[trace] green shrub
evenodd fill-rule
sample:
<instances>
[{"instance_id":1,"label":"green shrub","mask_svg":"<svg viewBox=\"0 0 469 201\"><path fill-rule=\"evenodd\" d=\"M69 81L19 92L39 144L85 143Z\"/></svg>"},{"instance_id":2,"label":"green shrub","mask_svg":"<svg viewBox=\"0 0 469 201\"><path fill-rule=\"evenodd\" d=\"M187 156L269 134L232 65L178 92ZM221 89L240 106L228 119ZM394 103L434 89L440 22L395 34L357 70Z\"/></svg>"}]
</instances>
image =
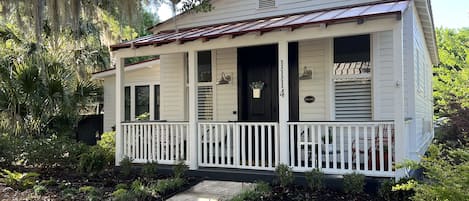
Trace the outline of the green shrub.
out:
<instances>
[{"instance_id":1,"label":"green shrub","mask_svg":"<svg viewBox=\"0 0 469 201\"><path fill-rule=\"evenodd\" d=\"M270 185L264 182L258 182L260 183L256 183L254 188L252 189L246 190L232 198L231 201L254 201L261 200L263 196L264 197L268 197L267 196L271 191Z\"/></svg>"},{"instance_id":2,"label":"green shrub","mask_svg":"<svg viewBox=\"0 0 469 201\"><path fill-rule=\"evenodd\" d=\"M91 192L96 191L96 188L92 186L83 186L79 188L79 192L81 193L85 193L86 194Z\"/></svg>"},{"instance_id":3,"label":"green shrub","mask_svg":"<svg viewBox=\"0 0 469 201\"><path fill-rule=\"evenodd\" d=\"M113 200L125 201L133 199L133 195L129 195L129 191L125 189L119 189L115 190L112 194L111 193Z\"/></svg>"},{"instance_id":4,"label":"green shrub","mask_svg":"<svg viewBox=\"0 0 469 201\"><path fill-rule=\"evenodd\" d=\"M410 184L411 186L415 185L415 194L411 199L416 201L433 200L469 200L468 188L469 180L469 152L467 148L452 148L441 145L431 145L427 152L427 156L422 158L420 165L424 168L424 174L427 179L422 182L417 184Z\"/></svg>"},{"instance_id":5,"label":"green shrub","mask_svg":"<svg viewBox=\"0 0 469 201\"><path fill-rule=\"evenodd\" d=\"M363 192L365 183L365 176L361 174L355 173L351 173L353 174L347 174L343 176L343 178L344 192L350 194L358 194Z\"/></svg>"},{"instance_id":6,"label":"green shrub","mask_svg":"<svg viewBox=\"0 0 469 201\"><path fill-rule=\"evenodd\" d=\"M52 177L47 180L43 180L38 184L41 185L48 187L55 186L59 185L58 184L57 181L53 178Z\"/></svg>"},{"instance_id":7,"label":"green shrub","mask_svg":"<svg viewBox=\"0 0 469 201\"><path fill-rule=\"evenodd\" d=\"M66 188L61 191L61 198L64 200L76 200L76 197L78 193L78 190L76 188L68 187L70 188Z\"/></svg>"},{"instance_id":8,"label":"green shrub","mask_svg":"<svg viewBox=\"0 0 469 201\"><path fill-rule=\"evenodd\" d=\"M148 178L155 178L157 176L158 164L157 162L151 162L144 164L142 168L142 172L141 173L143 177Z\"/></svg>"},{"instance_id":9,"label":"green shrub","mask_svg":"<svg viewBox=\"0 0 469 201\"><path fill-rule=\"evenodd\" d=\"M14 172L4 169L1 170L0 175L1 176L0 181L13 188L19 190L23 191L24 190L30 188L34 186L36 181L40 174L32 172L24 173Z\"/></svg>"},{"instance_id":10,"label":"green shrub","mask_svg":"<svg viewBox=\"0 0 469 201\"><path fill-rule=\"evenodd\" d=\"M87 200L90 201L101 200L101 198L102 196L100 191L94 187L92 186L84 186L79 188L79 192L82 193L86 194Z\"/></svg>"},{"instance_id":11,"label":"green shrub","mask_svg":"<svg viewBox=\"0 0 469 201\"><path fill-rule=\"evenodd\" d=\"M184 161L179 161L181 162L177 162L179 163L173 167L173 171L175 179L176 178L183 178L186 172L189 168L185 163Z\"/></svg>"},{"instance_id":12,"label":"green shrub","mask_svg":"<svg viewBox=\"0 0 469 201\"><path fill-rule=\"evenodd\" d=\"M106 151L108 159L108 161L114 161L115 155L115 137L116 133L113 131L111 132L106 132L101 135L101 139L97 142L97 146L101 147L102 149Z\"/></svg>"},{"instance_id":13,"label":"green shrub","mask_svg":"<svg viewBox=\"0 0 469 201\"><path fill-rule=\"evenodd\" d=\"M41 185L35 185L33 188L33 190L35 194L36 195L41 196L46 194L47 192L47 188L45 186Z\"/></svg>"},{"instance_id":14,"label":"green shrub","mask_svg":"<svg viewBox=\"0 0 469 201\"><path fill-rule=\"evenodd\" d=\"M132 160L127 156L125 156L120 162L120 173L123 177L127 177L126 178L130 176L132 172Z\"/></svg>"},{"instance_id":15,"label":"green shrub","mask_svg":"<svg viewBox=\"0 0 469 201\"><path fill-rule=\"evenodd\" d=\"M156 184L150 186L149 189L152 193L161 195L173 190L179 189L181 187L185 184L185 181L181 178L174 178L170 179L166 179L158 180Z\"/></svg>"},{"instance_id":16,"label":"green shrub","mask_svg":"<svg viewBox=\"0 0 469 201\"><path fill-rule=\"evenodd\" d=\"M386 201L409 201L410 199L414 194L414 190L412 189L404 188L400 188L404 186L401 185L406 185L410 182L416 182L412 179L408 178L403 178L397 182L396 183L394 179L389 179L383 182L380 187L378 193L380 197L381 198Z\"/></svg>"},{"instance_id":17,"label":"green shrub","mask_svg":"<svg viewBox=\"0 0 469 201\"><path fill-rule=\"evenodd\" d=\"M85 153L80 156L79 169L80 172L88 174L91 176L96 175L101 173L109 163L105 150L99 147L95 146L91 148L89 152Z\"/></svg>"},{"instance_id":18,"label":"green shrub","mask_svg":"<svg viewBox=\"0 0 469 201\"><path fill-rule=\"evenodd\" d=\"M324 173L322 172L318 169L314 169L305 173L305 177L309 188L314 191L318 191L322 189L324 186Z\"/></svg>"},{"instance_id":19,"label":"green shrub","mask_svg":"<svg viewBox=\"0 0 469 201\"><path fill-rule=\"evenodd\" d=\"M276 167L275 172L277 178L281 187L286 187L290 186L293 182L294 180L294 176L292 170L289 166L284 164L281 164Z\"/></svg>"},{"instance_id":20,"label":"green shrub","mask_svg":"<svg viewBox=\"0 0 469 201\"><path fill-rule=\"evenodd\" d=\"M71 169L76 169L80 159L80 156L88 151L88 146L81 143L78 143L73 140L69 138L63 137L52 136L48 138L35 138L29 137L22 140L24 140L19 146L23 154L19 159L26 165L37 167L46 168L61 167Z\"/></svg>"},{"instance_id":21,"label":"green shrub","mask_svg":"<svg viewBox=\"0 0 469 201\"><path fill-rule=\"evenodd\" d=\"M45 137L34 137L16 136L0 135L0 142L0 165L6 167L13 165L11 164L25 165L40 168L49 168L60 167L68 169L76 169L79 161L79 156L88 151L88 146L66 137L59 137L55 136Z\"/></svg>"},{"instance_id":22,"label":"green shrub","mask_svg":"<svg viewBox=\"0 0 469 201\"><path fill-rule=\"evenodd\" d=\"M115 187L116 190L121 189L128 189L128 185L126 184L120 183L122 184L117 184Z\"/></svg>"}]
</instances>

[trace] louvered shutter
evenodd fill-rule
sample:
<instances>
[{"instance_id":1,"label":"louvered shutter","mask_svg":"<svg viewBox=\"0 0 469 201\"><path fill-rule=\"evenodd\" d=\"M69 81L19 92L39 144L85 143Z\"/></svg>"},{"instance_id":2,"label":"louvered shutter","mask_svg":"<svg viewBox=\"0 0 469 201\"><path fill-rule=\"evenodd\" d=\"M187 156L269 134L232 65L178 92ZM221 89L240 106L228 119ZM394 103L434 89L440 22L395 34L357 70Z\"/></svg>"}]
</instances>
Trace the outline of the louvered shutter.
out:
<instances>
[{"instance_id":1,"label":"louvered shutter","mask_svg":"<svg viewBox=\"0 0 469 201\"><path fill-rule=\"evenodd\" d=\"M201 120L213 120L213 87L211 86L199 86L198 89L198 119Z\"/></svg>"},{"instance_id":2,"label":"louvered shutter","mask_svg":"<svg viewBox=\"0 0 469 201\"><path fill-rule=\"evenodd\" d=\"M259 0L259 7L260 9L265 8L271 8L275 7L276 2L274 1L276 0Z\"/></svg>"},{"instance_id":3,"label":"louvered shutter","mask_svg":"<svg viewBox=\"0 0 469 201\"><path fill-rule=\"evenodd\" d=\"M335 106L336 120L362 120L364 121L372 119L371 96L371 80L345 80L335 81Z\"/></svg>"}]
</instances>

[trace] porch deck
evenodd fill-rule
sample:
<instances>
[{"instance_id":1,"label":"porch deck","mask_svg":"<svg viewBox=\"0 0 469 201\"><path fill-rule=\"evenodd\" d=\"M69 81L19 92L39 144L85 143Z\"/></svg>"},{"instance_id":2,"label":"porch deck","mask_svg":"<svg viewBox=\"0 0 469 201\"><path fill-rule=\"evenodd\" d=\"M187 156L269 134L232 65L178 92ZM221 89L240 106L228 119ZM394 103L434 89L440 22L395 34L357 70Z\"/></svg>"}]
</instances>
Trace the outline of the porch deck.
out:
<instances>
[{"instance_id":1,"label":"porch deck","mask_svg":"<svg viewBox=\"0 0 469 201\"><path fill-rule=\"evenodd\" d=\"M288 141L281 143L278 123L274 122L197 122L197 141L190 141L190 131L188 122L128 122L122 123L123 141L123 154L130 157L134 163L145 163L151 161L170 165L182 160L188 164L197 160L198 167L227 168L250 170L258 170L273 171L278 164L287 164L296 172L303 172L318 168L327 174L334 174L338 175L355 172L374 177L395 177L395 171L393 165L395 161L394 128L394 121L372 121L368 122L288 122ZM196 146L197 153L195 158L191 158L191 146ZM280 155L288 151L288 160L282 161ZM288 146L279 146L287 142ZM283 151L282 147L289 147Z\"/></svg>"}]
</instances>

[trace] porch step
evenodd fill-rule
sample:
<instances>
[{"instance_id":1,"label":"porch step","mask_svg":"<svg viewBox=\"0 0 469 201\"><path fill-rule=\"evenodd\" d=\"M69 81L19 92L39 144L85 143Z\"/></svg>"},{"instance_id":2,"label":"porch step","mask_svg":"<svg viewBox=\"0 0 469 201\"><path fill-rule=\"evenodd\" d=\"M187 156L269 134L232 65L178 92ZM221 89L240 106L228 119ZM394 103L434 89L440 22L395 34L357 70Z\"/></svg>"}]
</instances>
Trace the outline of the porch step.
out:
<instances>
[{"instance_id":1,"label":"porch step","mask_svg":"<svg viewBox=\"0 0 469 201\"><path fill-rule=\"evenodd\" d=\"M211 181L207 180L199 183L190 189L184 192L178 194L168 199L168 201L191 201L195 200L204 201L213 201L228 200L243 191L249 189L253 187L252 183L235 182L223 181Z\"/></svg>"}]
</instances>

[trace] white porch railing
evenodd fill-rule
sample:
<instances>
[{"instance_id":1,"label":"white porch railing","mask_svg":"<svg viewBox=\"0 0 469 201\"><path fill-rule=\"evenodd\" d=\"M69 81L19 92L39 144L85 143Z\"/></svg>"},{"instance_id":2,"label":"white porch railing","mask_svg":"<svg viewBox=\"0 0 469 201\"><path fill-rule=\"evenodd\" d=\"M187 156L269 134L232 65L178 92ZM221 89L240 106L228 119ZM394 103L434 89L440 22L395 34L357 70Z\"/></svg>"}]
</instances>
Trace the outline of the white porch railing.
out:
<instances>
[{"instance_id":1,"label":"white porch railing","mask_svg":"<svg viewBox=\"0 0 469 201\"><path fill-rule=\"evenodd\" d=\"M266 170L273 170L279 160L278 123L263 123L259 122L253 123L228 122L220 123L208 122L198 124L198 160L199 166L206 167L215 167L236 168Z\"/></svg>"},{"instance_id":2,"label":"white porch railing","mask_svg":"<svg viewBox=\"0 0 469 201\"><path fill-rule=\"evenodd\" d=\"M122 123L122 130L124 138L124 145L123 149L124 156L130 157L134 163L144 163L154 161L158 162L160 164L175 164L181 160L188 162L188 153L190 144L188 138L188 122L132 122L130 123Z\"/></svg>"},{"instance_id":3,"label":"white porch railing","mask_svg":"<svg viewBox=\"0 0 469 201\"><path fill-rule=\"evenodd\" d=\"M394 123L391 121L387 122L292 122L288 123L289 127L290 149L290 165L295 172L307 171L317 167L327 174L344 174L354 172L362 173L368 176L390 177L394 176Z\"/></svg>"}]
</instances>

